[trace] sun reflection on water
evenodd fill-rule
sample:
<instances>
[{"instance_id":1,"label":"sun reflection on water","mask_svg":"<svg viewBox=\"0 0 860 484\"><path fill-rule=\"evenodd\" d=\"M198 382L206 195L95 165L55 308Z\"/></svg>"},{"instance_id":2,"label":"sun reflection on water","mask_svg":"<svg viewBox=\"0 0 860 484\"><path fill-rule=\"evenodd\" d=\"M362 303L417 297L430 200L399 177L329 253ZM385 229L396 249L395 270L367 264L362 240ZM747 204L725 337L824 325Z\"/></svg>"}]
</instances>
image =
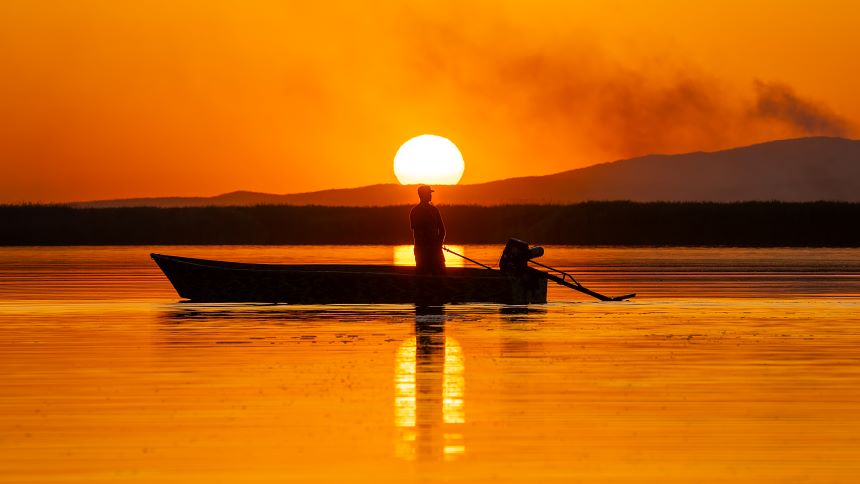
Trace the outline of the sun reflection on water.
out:
<instances>
[{"instance_id":1,"label":"sun reflection on water","mask_svg":"<svg viewBox=\"0 0 860 484\"><path fill-rule=\"evenodd\" d=\"M398 457L409 460L431 460L436 459L453 460L466 452L462 427L465 422L464 393L465 384L463 355L461 347L457 341L445 335L442 325L427 325L426 316L416 316L416 336L406 339L397 350L395 366L395 398L394 402L395 422L399 437L396 444L395 452Z\"/></svg>"},{"instance_id":2,"label":"sun reflection on water","mask_svg":"<svg viewBox=\"0 0 860 484\"><path fill-rule=\"evenodd\" d=\"M398 245L392 247L393 260L393 264L397 266L415 266L415 261L413 249L414 245ZM461 258L448 252L444 252L446 267L464 267L464 260ZM464 246L458 245L445 245L450 249L461 254L465 254L465 250Z\"/></svg>"}]
</instances>

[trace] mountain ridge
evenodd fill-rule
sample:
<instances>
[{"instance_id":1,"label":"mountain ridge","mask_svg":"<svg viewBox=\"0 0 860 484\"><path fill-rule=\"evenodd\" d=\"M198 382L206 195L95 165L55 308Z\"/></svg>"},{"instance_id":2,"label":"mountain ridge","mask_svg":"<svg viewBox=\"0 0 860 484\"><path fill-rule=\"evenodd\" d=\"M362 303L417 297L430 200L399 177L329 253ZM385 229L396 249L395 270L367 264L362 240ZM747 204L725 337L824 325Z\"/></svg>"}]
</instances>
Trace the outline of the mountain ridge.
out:
<instances>
[{"instance_id":1,"label":"mountain ridge","mask_svg":"<svg viewBox=\"0 0 860 484\"><path fill-rule=\"evenodd\" d=\"M833 137L808 137L772 141L711 152L702 151L680 154L654 154L602 163L548 175L524 176L466 185L436 186L435 200L441 205L569 204L586 201L625 200L644 202L657 201L701 201L722 202L772 200L799 202L820 200L860 202L860 141ZM344 188L286 194L276 194L239 190L210 197L160 197L101 200L67 204L76 207L115 207L154 206L159 207L261 205L383 206L409 204L415 201L414 187L394 184L375 184L353 188Z\"/></svg>"}]
</instances>

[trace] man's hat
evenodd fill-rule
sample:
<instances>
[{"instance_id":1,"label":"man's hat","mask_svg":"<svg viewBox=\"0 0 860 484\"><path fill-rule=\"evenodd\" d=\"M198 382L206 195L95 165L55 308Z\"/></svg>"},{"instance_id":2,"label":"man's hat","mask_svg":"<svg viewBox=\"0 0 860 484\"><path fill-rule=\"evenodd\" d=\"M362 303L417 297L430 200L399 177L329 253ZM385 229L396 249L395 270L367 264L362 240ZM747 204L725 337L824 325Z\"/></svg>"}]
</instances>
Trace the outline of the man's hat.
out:
<instances>
[{"instance_id":1,"label":"man's hat","mask_svg":"<svg viewBox=\"0 0 860 484\"><path fill-rule=\"evenodd\" d=\"M434 191L430 186L426 185L420 185L417 190L419 194L424 193L430 193L434 192Z\"/></svg>"}]
</instances>

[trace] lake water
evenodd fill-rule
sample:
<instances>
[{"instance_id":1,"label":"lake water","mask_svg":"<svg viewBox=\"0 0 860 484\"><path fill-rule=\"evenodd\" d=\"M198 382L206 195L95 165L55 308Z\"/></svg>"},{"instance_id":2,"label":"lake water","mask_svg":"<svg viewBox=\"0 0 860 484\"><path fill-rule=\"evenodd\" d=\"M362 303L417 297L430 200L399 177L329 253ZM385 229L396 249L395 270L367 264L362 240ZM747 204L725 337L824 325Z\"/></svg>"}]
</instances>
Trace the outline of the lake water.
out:
<instances>
[{"instance_id":1,"label":"lake water","mask_svg":"<svg viewBox=\"0 0 860 484\"><path fill-rule=\"evenodd\" d=\"M550 304L525 307L450 305L439 311L417 314L413 306L309 306L182 303L147 254L151 252L255 262L409 263L409 247L182 247L0 248L0 482L650 482L856 482L860 475L860 251L853 249L652 249L549 247L543 262L572 270L584 285L611 295L637 291L634 301L601 304L562 287L550 288ZM465 246L466 255L492 264L500 247Z\"/></svg>"}]
</instances>

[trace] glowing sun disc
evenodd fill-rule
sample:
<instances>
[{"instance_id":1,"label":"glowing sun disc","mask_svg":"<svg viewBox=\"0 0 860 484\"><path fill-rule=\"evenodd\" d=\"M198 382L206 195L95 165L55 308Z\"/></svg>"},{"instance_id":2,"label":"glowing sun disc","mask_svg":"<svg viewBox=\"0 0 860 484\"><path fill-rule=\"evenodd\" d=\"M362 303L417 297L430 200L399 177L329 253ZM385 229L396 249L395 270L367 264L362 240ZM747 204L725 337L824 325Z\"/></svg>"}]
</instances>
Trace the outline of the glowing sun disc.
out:
<instances>
[{"instance_id":1,"label":"glowing sun disc","mask_svg":"<svg viewBox=\"0 0 860 484\"><path fill-rule=\"evenodd\" d=\"M464 161L462 155L456 145L448 139L440 136L425 134L413 138L404 143L398 150L394 158L394 171L399 183L404 184L453 185L459 183L464 171Z\"/></svg>"}]
</instances>

